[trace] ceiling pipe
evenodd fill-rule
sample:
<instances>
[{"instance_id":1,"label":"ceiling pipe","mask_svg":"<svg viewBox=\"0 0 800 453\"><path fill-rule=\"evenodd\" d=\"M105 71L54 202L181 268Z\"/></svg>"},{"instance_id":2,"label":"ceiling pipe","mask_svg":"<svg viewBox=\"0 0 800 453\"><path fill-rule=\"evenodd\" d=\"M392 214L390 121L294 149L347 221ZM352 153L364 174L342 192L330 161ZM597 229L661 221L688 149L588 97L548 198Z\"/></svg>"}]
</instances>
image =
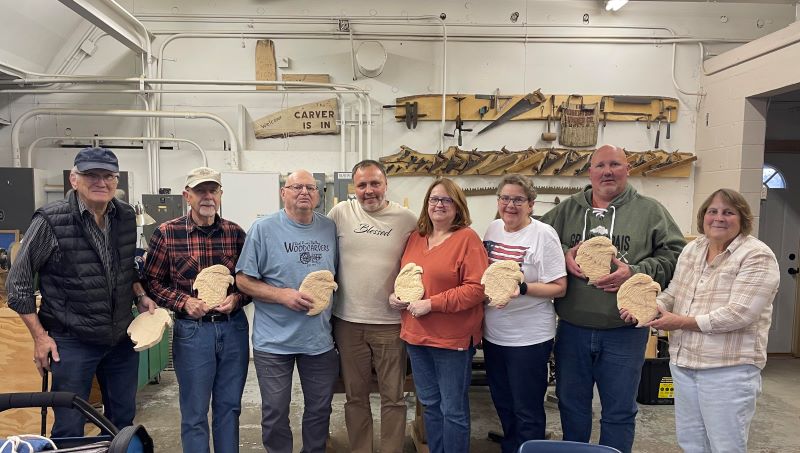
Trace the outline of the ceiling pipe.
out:
<instances>
[{"instance_id":1,"label":"ceiling pipe","mask_svg":"<svg viewBox=\"0 0 800 453\"><path fill-rule=\"evenodd\" d=\"M314 87L325 88L342 92L354 94L357 98L364 98L363 102L359 99L359 120L363 122L363 114L364 104L366 104L368 121L371 125L371 100L368 94L368 91L354 85L342 84L331 84L308 82L291 82L283 81L279 82L263 81L255 81L271 86L283 86ZM164 53L167 46L171 43L179 39L218 38L242 39L243 34L189 33L182 33L168 36L160 43L158 54L157 72L158 78L163 80ZM367 127L367 143L368 149L367 154L371 156L371 127ZM269 39L273 36L262 34L250 34L247 38L254 39ZM157 107L160 108L161 97L157 96Z\"/></svg>"},{"instance_id":2,"label":"ceiling pipe","mask_svg":"<svg viewBox=\"0 0 800 453\"><path fill-rule=\"evenodd\" d=\"M141 76L148 78L153 77L153 68L152 35L144 24L126 9L113 0L58 0L91 23L101 29L114 38L120 43L137 53L141 59ZM146 142L148 156L157 156L159 147L158 142ZM151 117L146 119L148 136L157 136L158 134L154 126L155 118ZM156 180L160 179L159 170L156 165L152 169ZM154 110L155 102L149 102L145 110Z\"/></svg>"},{"instance_id":3,"label":"ceiling pipe","mask_svg":"<svg viewBox=\"0 0 800 453\"><path fill-rule=\"evenodd\" d=\"M587 39L597 43L606 40L610 43L638 40L638 44L663 44L662 40L675 40L679 42L693 43L698 41L709 42L720 42L743 43L750 42L750 40L718 37L666 36L608 36L602 37L585 35L551 35L496 33L448 34L448 42L507 42L511 43L533 42L539 40L543 42L563 42L567 43ZM255 32L219 31L215 32L192 33L201 37L210 38L261 39L334 40L341 41L350 38L341 36L338 32L308 32L304 33L276 32L263 33ZM378 33L364 32L359 33L353 32L353 38L360 40L405 41L437 42L441 40L441 36L427 33L392 33L382 32ZM163 32L157 32L154 34L171 36L188 34L176 30L169 33Z\"/></svg>"},{"instance_id":4,"label":"ceiling pipe","mask_svg":"<svg viewBox=\"0 0 800 453\"><path fill-rule=\"evenodd\" d=\"M147 102L142 95L142 90L69 90L47 89L0 89L0 92L15 94L126 94L137 95L147 106ZM250 90L143 90L148 93L190 93L215 94L248 93L266 94L287 93L267 90L260 90L256 91ZM347 171L346 156L346 138L344 134L346 112L342 95L335 92L339 106L340 123L342 130L340 137L340 165L341 171ZM306 90L302 93L332 93L326 90ZM154 172L150 154L148 154L148 161L149 173ZM113 139L134 139L143 140L143 137L114 137ZM165 141L179 141L180 139L166 137ZM28 160L28 166L31 167L31 159L29 155ZM155 137L146 141L159 141ZM359 161L363 159L363 155L359 153ZM150 180L151 189L156 188ZM201 153L205 154L201 148ZM356 99L361 102L360 98ZM108 137L104 139L112 139ZM192 144L196 143L188 141Z\"/></svg>"},{"instance_id":5,"label":"ceiling pipe","mask_svg":"<svg viewBox=\"0 0 800 453\"><path fill-rule=\"evenodd\" d=\"M139 55L141 59L141 78L152 78L154 61L151 41L153 36L144 24L126 9L113 0L59 0L59 1ZM160 181L160 169L157 163L159 147L158 141L146 141L145 145L154 181ZM145 120L147 136L151 137L158 136L156 118L148 116ZM145 106L146 111L156 110L154 99L149 99ZM151 97L154 95L145 95Z\"/></svg>"},{"instance_id":6,"label":"ceiling pipe","mask_svg":"<svg viewBox=\"0 0 800 453\"><path fill-rule=\"evenodd\" d=\"M691 38L677 37L672 29L665 27L609 26L583 26L548 24L541 25L531 24L516 25L508 24L449 24L454 27L526 28L550 28L613 29L648 30L661 30L670 34L674 38L630 37L602 38L588 38L577 36L546 37L525 35L519 36L495 34L491 35L484 34L454 35L448 39L469 42L473 41L500 42L510 41L537 42L549 42L643 44L688 43L707 41L738 43L748 41L712 38ZM329 24L342 18L325 18L302 16L275 16L254 18L250 16L191 16L165 17L158 15L139 15L149 21L200 22L211 20L218 24L221 19L239 18L243 23L285 21L291 20L307 23ZM392 35L384 34L355 34L361 36L384 39L411 40L439 40L437 36L429 34L414 34L400 33ZM388 21L384 18L368 17L363 21L354 17L347 19L354 23L369 23L383 25L396 25L429 26L428 24L409 23L407 17L401 17L399 22ZM340 37L342 33L317 33L312 36L293 34L280 34L272 33L273 37L306 39ZM163 42L159 57L158 71L161 75L163 63L160 59L163 54ZM245 33L235 33L235 37L254 36L250 31ZM690 94L678 86L673 76L673 83L679 91ZM368 153L371 157L371 137L368 137ZM440 17L435 19L440 21L443 28L443 34L446 34L446 27ZM56 76L53 83L65 82L63 78ZM368 111L368 122L371 126L371 107ZM207 37L219 37L218 33L210 33ZM22 70L27 75L37 74ZM673 54L673 74L675 70ZM368 127L369 136L372 128ZM446 74L442 81L446 82ZM443 49L446 53L446 44ZM369 103L369 97L365 96Z\"/></svg>"},{"instance_id":7,"label":"ceiling pipe","mask_svg":"<svg viewBox=\"0 0 800 453\"><path fill-rule=\"evenodd\" d=\"M353 17L346 19L352 21L399 21L406 24L410 21L436 21L442 28L443 58L442 67L442 100L441 105L442 117L440 125L440 138L439 142L440 150L443 150L444 142L446 102L447 33L446 25L442 16L407 16L403 17L385 16L380 18L368 16L369 17ZM182 33L167 37L160 45L158 56L158 77L163 77L163 59L165 50L168 44L178 39L183 39L191 37L202 37L202 34ZM372 157L372 115L371 100L367 91L356 96L363 97L366 105L367 133L367 156ZM362 130L363 126L359 125L359 152L363 157ZM241 39L243 34L231 34L224 37ZM329 17L325 20L338 22L342 17ZM358 89L358 87L350 86L343 86L347 89ZM220 34L212 33L212 37L220 37ZM160 96L157 104L160 108ZM363 116L358 119L363 123Z\"/></svg>"},{"instance_id":8,"label":"ceiling pipe","mask_svg":"<svg viewBox=\"0 0 800 453\"><path fill-rule=\"evenodd\" d=\"M405 20L408 16L401 16L399 21L380 22L387 16L320 16L298 15L243 15L221 14L176 14L142 13L135 16L145 22L190 23L202 23L225 24L231 23L250 24L262 23L267 24L283 24L287 23L317 25L325 25L336 24L340 20L348 20L352 23L367 19L371 24L386 25L439 26L432 23L410 23L410 20ZM488 27L507 28L559 28L594 29L621 29L664 30L674 34L671 28L660 26L597 25L553 24L542 24L520 23L515 24L479 23L450 23L447 27L484 28ZM159 30L156 34L164 30Z\"/></svg>"},{"instance_id":9,"label":"ceiling pipe","mask_svg":"<svg viewBox=\"0 0 800 453\"><path fill-rule=\"evenodd\" d=\"M229 86L288 86L301 88L290 93L304 93L306 89L321 88L321 90L310 90L314 92L323 92L337 95L346 94L356 94L359 104L359 118L363 116L365 100L367 112L371 117L371 99L365 95L367 91L351 85L308 82L282 81L250 81L228 80L154 79L86 76L72 76L68 77L51 77L47 78L39 77L8 80L0 80L0 85L29 85L57 83L81 83L109 85L110 84L147 86L151 84L166 85L206 85ZM98 93L125 92L133 94L181 92L177 90L163 90L143 88L128 90L102 90L92 91ZM78 92L78 90L70 90L4 89L0 88L0 92L24 94ZM266 94L287 94L287 91L269 90L248 90L249 93ZM359 125L359 155L363 157L362 125L360 120ZM368 147L367 156L371 157L371 128L367 128ZM157 135L158 131L154 130L152 134ZM153 161L157 160L157 156L153 156ZM185 92L195 92L200 90L193 90ZM203 93L212 91L204 90Z\"/></svg>"},{"instance_id":10,"label":"ceiling pipe","mask_svg":"<svg viewBox=\"0 0 800 453\"><path fill-rule=\"evenodd\" d=\"M167 137L124 137L92 136L78 137L70 136L51 136L47 137L40 137L34 140L27 148L27 167L32 168L33 153L39 142L50 140L91 140L95 141L102 140L130 140L146 142L154 141L177 142L181 142L191 144L200 152L204 166L208 167L208 160L204 149L198 144L192 140ZM148 155L148 184L152 193L157 193L157 188L154 190L152 166ZM148 151L147 147L143 145L143 150Z\"/></svg>"},{"instance_id":11,"label":"ceiling pipe","mask_svg":"<svg viewBox=\"0 0 800 453\"><path fill-rule=\"evenodd\" d=\"M14 167L21 167L21 154L19 140L20 131L22 126L29 118L39 115L59 115L82 116L136 117L149 118L153 117L166 118L201 119L209 119L218 123L225 129L228 135L230 146L231 169L239 170L239 156L240 146L237 138L231 126L222 118L214 114L202 112L180 112L125 110L88 110L51 108L53 109L35 109L25 112L14 122L11 132L11 137Z\"/></svg>"},{"instance_id":12,"label":"ceiling pipe","mask_svg":"<svg viewBox=\"0 0 800 453\"><path fill-rule=\"evenodd\" d=\"M10 75L15 77L22 78L30 74L29 72L9 64L4 62L0 61L0 72Z\"/></svg>"},{"instance_id":13,"label":"ceiling pipe","mask_svg":"<svg viewBox=\"0 0 800 453\"><path fill-rule=\"evenodd\" d=\"M292 81L267 81L245 80L218 80L196 79L173 79L134 77L110 77L88 76L53 76L49 77L30 77L4 80L0 80L0 85L35 85L41 83L86 83L109 84L132 84L139 85L162 84L168 85L172 84L181 85L217 85L232 86L241 85L264 86L286 86L297 87L326 88L344 93L351 92L364 94L369 92L358 87L349 85L325 83Z\"/></svg>"},{"instance_id":14,"label":"ceiling pipe","mask_svg":"<svg viewBox=\"0 0 800 453\"><path fill-rule=\"evenodd\" d=\"M694 92L687 91L680 87L677 80L675 72L676 66L676 52L677 44L673 42L672 47L671 74L672 81L676 90L683 94L687 95L696 96L701 96L704 94L700 91ZM701 51L700 64L702 67L702 43L698 43L700 46Z\"/></svg>"},{"instance_id":15,"label":"ceiling pipe","mask_svg":"<svg viewBox=\"0 0 800 453\"><path fill-rule=\"evenodd\" d=\"M27 94L31 95L42 94L67 94L71 93L86 94L140 94L144 93L179 94L183 93L212 94L227 94L231 93L244 94L280 94L284 95L291 94L307 94L311 93L326 94L332 94L338 97L347 93L325 90L294 90L290 91L258 90L259 91L241 89L219 90L191 89L110 89L106 90L98 89L49 89L25 88L21 89L9 88L0 88L0 93L17 94Z\"/></svg>"},{"instance_id":16,"label":"ceiling pipe","mask_svg":"<svg viewBox=\"0 0 800 453\"><path fill-rule=\"evenodd\" d=\"M607 0L605 6L606 11L609 11L616 12L628 3L628 0Z\"/></svg>"},{"instance_id":17,"label":"ceiling pipe","mask_svg":"<svg viewBox=\"0 0 800 453\"><path fill-rule=\"evenodd\" d=\"M371 16L335 17L320 17L310 18L313 20L324 20L330 23L336 23L340 20L346 19L352 23L364 22L383 21L398 22L402 24L406 24L417 21L435 21L442 29L443 59L442 78L441 82L442 86L442 118L440 128L440 150L443 150L444 143L446 100L447 32L443 14L439 16L432 15L418 16L391 16L375 17ZM161 43L158 56L158 75L160 78L163 74L163 62L164 50L168 44L174 40L192 36L193 34L180 33L182 34L170 36ZM371 101L368 94L363 96L367 111L367 155L372 156L371 148L372 144L371 132L372 134L372 118ZM298 18L303 16L286 16L281 19L287 20L291 17ZM231 36L241 39L242 35L241 33L236 36ZM160 99L156 105L160 108ZM358 141L361 142L361 134ZM215 37L219 36L214 33Z\"/></svg>"},{"instance_id":18,"label":"ceiling pipe","mask_svg":"<svg viewBox=\"0 0 800 453\"><path fill-rule=\"evenodd\" d=\"M203 166L208 166L208 159L205 151L197 142L187 139L182 139L170 137L145 137L123 136L47 136L35 139L27 148L28 155L27 162L27 167L32 169L33 152L38 144L42 141L73 140L84 141L115 140L144 141L158 141L184 143L192 145L201 155Z\"/></svg>"},{"instance_id":19,"label":"ceiling pipe","mask_svg":"<svg viewBox=\"0 0 800 453\"><path fill-rule=\"evenodd\" d=\"M758 58L771 53L796 44L800 41L800 35L796 34L790 34L786 33L764 48L742 57L738 58L734 61L720 65L711 65L715 67L711 70L707 70L701 55L701 70L705 76L710 76Z\"/></svg>"},{"instance_id":20,"label":"ceiling pipe","mask_svg":"<svg viewBox=\"0 0 800 453\"><path fill-rule=\"evenodd\" d=\"M337 98L339 106L340 128L340 171L346 171L345 138L345 110L342 96L337 93Z\"/></svg>"},{"instance_id":21,"label":"ceiling pipe","mask_svg":"<svg viewBox=\"0 0 800 453\"><path fill-rule=\"evenodd\" d=\"M126 9L113 0L58 0L63 4L88 21L101 28L114 37L119 42L139 54L143 54L149 59L152 54L150 42L150 33L141 21L140 21ZM133 30L126 27L131 26Z\"/></svg>"}]
</instances>

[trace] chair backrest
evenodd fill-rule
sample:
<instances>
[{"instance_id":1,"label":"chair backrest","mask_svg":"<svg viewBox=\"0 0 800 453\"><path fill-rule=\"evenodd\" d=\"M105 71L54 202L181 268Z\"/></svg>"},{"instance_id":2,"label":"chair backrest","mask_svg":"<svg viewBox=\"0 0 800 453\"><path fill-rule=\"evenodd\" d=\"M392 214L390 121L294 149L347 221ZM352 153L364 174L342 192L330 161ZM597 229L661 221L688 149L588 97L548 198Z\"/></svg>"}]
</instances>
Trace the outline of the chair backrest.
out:
<instances>
[{"instance_id":1,"label":"chair backrest","mask_svg":"<svg viewBox=\"0 0 800 453\"><path fill-rule=\"evenodd\" d=\"M517 453L621 453L620 451L612 447L602 445L568 441L556 440L530 440L523 443Z\"/></svg>"}]
</instances>

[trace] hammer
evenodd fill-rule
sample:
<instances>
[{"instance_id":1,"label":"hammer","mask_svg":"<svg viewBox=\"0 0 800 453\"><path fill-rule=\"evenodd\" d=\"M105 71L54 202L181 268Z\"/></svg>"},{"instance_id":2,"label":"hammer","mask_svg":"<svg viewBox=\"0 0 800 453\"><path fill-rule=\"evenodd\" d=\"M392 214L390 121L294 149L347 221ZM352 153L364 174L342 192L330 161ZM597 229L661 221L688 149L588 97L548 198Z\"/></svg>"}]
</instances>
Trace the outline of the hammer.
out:
<instances>
[{"instance_id":1,"label":"hammer","mask_svg":"<svg viewBox=\"0 0 800 453\"><path fill-rule=\"evenodd\" d=\"M655 120L659 121L658 122L658 127L656 135L654 148L659 150L659 143L661 126L661 122L665 119L666 119L663 115L659 115Z\"/></svg>"},{"instance_id":2,"label":"hammer","mask_svg":"<svg viewBox=\"0 0 800 453\"><path fill-rule=\"evenodd\" d=\"M671 111L676 109L677 107L668 106L666 107L667 113L667 124L666 135L666 139L670 139L670 133L671 115Z\"/></svg>"}]
</instances>

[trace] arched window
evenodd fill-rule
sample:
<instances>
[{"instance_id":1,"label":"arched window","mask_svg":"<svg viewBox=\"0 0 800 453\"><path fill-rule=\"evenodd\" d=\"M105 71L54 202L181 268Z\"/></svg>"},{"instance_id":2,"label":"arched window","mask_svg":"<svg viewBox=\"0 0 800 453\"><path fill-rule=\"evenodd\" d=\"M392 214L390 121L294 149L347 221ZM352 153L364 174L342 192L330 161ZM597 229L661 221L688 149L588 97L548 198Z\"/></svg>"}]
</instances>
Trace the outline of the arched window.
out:
<instances>
[{"instance_id":1,"label":"arched window","mask_svg":"<svg viewBox=\"0 0 800 453\"><path fill-rule=\"evenodd\" d=\"M766 187L772 189L786 189L786 181L784 175L778 169L773 166L768 164L764 164L763 169L762 183Z\"/></svg>"}]
</instances>

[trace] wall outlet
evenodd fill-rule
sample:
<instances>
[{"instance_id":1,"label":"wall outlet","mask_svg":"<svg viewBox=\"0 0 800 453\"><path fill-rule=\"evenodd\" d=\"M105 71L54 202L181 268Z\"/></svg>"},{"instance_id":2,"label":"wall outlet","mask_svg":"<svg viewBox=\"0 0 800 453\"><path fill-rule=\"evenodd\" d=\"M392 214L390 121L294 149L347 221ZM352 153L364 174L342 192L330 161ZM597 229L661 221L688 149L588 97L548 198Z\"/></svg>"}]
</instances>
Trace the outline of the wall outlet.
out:
<instances>
[{"instance_id":1,"label":"wall outlet","mask_svg":"<svg viewBox=\"0 0 800 453\"><path fill-rule=\"evenodd\" d=\"M276 64L278 68L284 69L288 69L290 66L290 61L289 57L283 57L280 56L276 57Z\"/></svg>"}]
</instances>

